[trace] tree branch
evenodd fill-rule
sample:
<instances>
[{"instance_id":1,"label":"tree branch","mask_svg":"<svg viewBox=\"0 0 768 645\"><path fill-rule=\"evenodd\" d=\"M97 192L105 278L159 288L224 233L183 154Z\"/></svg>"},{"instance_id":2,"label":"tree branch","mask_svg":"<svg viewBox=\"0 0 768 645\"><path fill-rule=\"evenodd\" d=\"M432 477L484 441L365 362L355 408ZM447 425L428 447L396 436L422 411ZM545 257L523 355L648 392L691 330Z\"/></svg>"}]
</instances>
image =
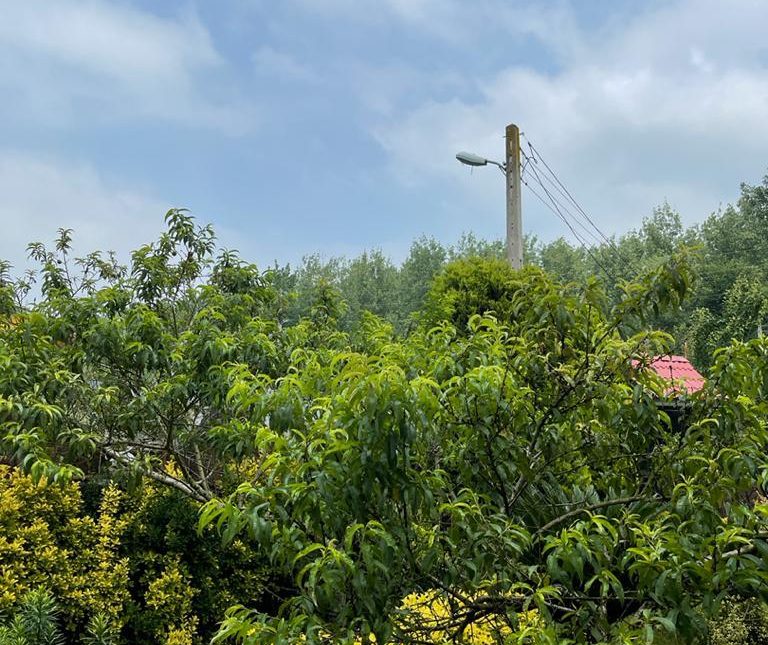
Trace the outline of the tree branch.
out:
<instances>
[{"instance_id":1,"label":"tree branch","mask_svg":"<svg viewBox=\"0 0 768 645\"><path fill-rule=\"evenodd\" d=\"M570 511L558 517L547 523L536 531L533 537L536 537L546 532L552 528L565 521L582 513L588 513L594 510L611 506L627 504L637 501L648 500L653 498L641 495L622 498L618 498L611 500L607 500L595 504Z\"/></svg>"},{"instance_id":2,"label":"tree branch","mask_svg":"<svg viewBox=\"0 0 768 645\"><path fill-rule=\"evenodd\" d=\"M212 497L207 497L194 489L184 481L174 477L167 473L145 468L140 466L139 468L144 475L160 483L180 491L189 497L201 503L209 502ZM125 465L134 465L136 462L136 458L132 456L122 455L113 449L105 447L103 450L107 456Z\"/></svg>"}]
</instances>

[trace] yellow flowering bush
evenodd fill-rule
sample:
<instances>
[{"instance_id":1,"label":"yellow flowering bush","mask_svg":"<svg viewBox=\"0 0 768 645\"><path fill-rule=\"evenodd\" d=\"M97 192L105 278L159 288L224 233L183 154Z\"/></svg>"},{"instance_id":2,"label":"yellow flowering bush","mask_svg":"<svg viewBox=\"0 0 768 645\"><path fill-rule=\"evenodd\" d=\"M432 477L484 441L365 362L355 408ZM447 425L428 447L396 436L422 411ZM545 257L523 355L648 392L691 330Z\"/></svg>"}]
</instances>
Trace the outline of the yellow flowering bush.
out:
<instances>
[{"instance_id":1,"label":"yellow flowering bush","mask_svg":"<svg viewBox=\"0 0 768 645\"><path fill-rule=\"evenodd\" d=\"M406 624L410 633L423 634L423 641L441 645L445 643L462 643L468 645L492 645L507 642L515 632L505 620L498 615L487 616L471 621L462 630L460 617L464 609L463 603L453 600L449 602L446 595L436 590L429 590L422 593L414 593L407 596L402 603L403 614L401 620ZM518 628L536 627L540 622L538 612L534 609L518 613L517 618Z\"/></svg>"},{"instance_id":2,"label":"yellow flowering bush","mask_svg":"<svg viewBox=\"0 0 768 645\"><path fill-rule=\"evenodd\" d=\"M130 501L130 522L123 541L123 550L130 554L132 589L131 611L137 617L124 632L130 643L205 643L217 627L227 608L233 604L258 599L263 592L267 571L256 549L238 539L225 549L216 535L211 530L199 535L195 529L197 506L173 491L146 483L141 492Z\"/></svg>"},{"instance_id":3,"label":"yellow flowering bush","mask_svg":"<svg viewBox=\"0 0 768 645\"><path fill-rule=\"evenodd\" d=\"M186 645L187 641L191 645L196 626L198 622L192 611L192 601L195 594L195 590L188 575L184 572L178 560L174 558L169 561L161 574L150 582L146 597L146 605L159 619L160 629L157 637L167 635L168 644Z\"/></svg>"},{"instance_id":4,"label":"yellow flowering bush","mask_svg":"<svg viewBox=\"0 0 768 645\"><path fill-rule=\"evenodd\" d=\"M16 469L0 465L0 612L9 613L27 592L40 586L51 590L60 605L62 623L69 631L81 628L99 611L119 621L128 593L128 563L119 553L120 538L126 521L119 516L120 494L115 487L105 489L96 517L90 517L83 512L83 500L77 484L49 485L43 481L36 483Z\"/></svg>"},{"instance_id":5,"label":"yellow flowering bush","mask_svg":"<svg viewBox=\"0 0 768 645\"><path fill-rule=\"evenodd\" d=\"M147 483L134 494L122 493L114 483L86 495L78 483L36 483L17 468L0 465L0 616L14 615L27 592L42 587L51 593L60 609L59 624L69 636L84 633L89 622L99 615L133 645L200 645L208 641L229 605L260 598L267 575L264 564L253 547L238 539L225 549L211 530L199 535L195 529L197 505L171 491Z\"/></svg>"},{"instance_id":6,"label":"yellow flowering bush","mask_svg":"<svg viewBox=\"0 0 768 645\"><path fill-rule=\"evenodd\" d=\"M422 593L415 593L406 597L403 602L404 620L409 625L409 631L424 634L424 639L436 644L451 642L455 633L459 640L455 642L477 645L491 645L502 642L505 636L511 633L509 627L497 618L487 617L471 623L458 633L456 615L460 607L452 607L444 594L432 590Z\"/></svg>"},{"instance_id":7,"label":"yellow flowering bush","mask_svg":"<svg viewBox=\"0 0 768 645\"><path fill-rule=\"evenodd\" d=\"M195 641L194 636L197 626L197 621L193 620L190 624L185 627L173 628L169 631L167 638L165 641L165 645L192 645Z\"/></svg>"}]
</instances>

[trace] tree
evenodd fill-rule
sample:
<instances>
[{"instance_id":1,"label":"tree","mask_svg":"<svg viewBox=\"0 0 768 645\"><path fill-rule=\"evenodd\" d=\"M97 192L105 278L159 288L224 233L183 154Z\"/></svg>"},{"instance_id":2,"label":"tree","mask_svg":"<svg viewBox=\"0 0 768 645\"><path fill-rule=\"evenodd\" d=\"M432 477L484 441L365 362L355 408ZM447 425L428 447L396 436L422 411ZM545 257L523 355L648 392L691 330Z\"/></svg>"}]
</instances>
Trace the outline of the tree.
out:
<instances>
[{"instance_id":1,"label":"tree","mask_svg":"<svg viewBox=\"0 0 768 645\"><path fill-rule=\"evenodd\" d=\"M362 253L348 263L341 278L340 285L341 291L348 305L348 309L344 326L348 330L356 326L362 315L366 311L388 319L395 323L399 317L395 305L399 301L397 269L387 257L379 250Z\"/></svg>"},{"instance_id":2,"label":"tree","mask_svg":"<svg viewBox=\"0 0 768 645\"><path fill-rule=\"evenodd\" d=\"M758 340L720 353L712 385L694 403L685 432L677 435L660 405L669 386L652 373L632 366L664 351L671 339L663 333L643 331L643 322L665 307L677 307L689 283L686 263L680 261L659 268L641 283L627 286L620 302L612 308L598 284L565 290L535 269L509 273L500 281L494 264L476 263L477 275L466 282L468 292L490 280L506 289L487 308L502 312L498 318L478 312L468 318L466 330L444 321L397 342L386 330L370 334L370 346L340 355L322 349L301 355L286 378L265 382L249 377L235 390L241 413L259 433L260 476L242 484L231 497L206 503L201 524L217 523L227 535L248 531L271 555L274 566L295 576L297 590L285 603L281 619L235 607L219 634L248 643L285 642L302 632L311 642L331 636L336 643L375 634L378 641L427 642L436 631L460 640L471 624L492 619L513 638L538 642L635 642L654 632L676 634L687 641L706 631L706 617L727 593L763 594L768 573L762 560L750 554L768 549L764 510L751 495L766 457L765 407L768 344ZM436 624L400 601L416 591L449 608ZM269 416L287 400L297 401L288 424L275 432ZM534 607L537 621L522 619Z\"/></svg>"},{"instance_id":3,"label":"tree","mask_svg":"<svg viewBox=\"0 0 768 645\"><path fill-rule=\"evenodd\" d=\"M77 276L64 232L56 248L32 247L43 266L42 300L29 308L15 309L0 327L0 403L4 457L40 479L115 478L126 483L145 476L201 505L200 527L216 527L225 543L251 544L272 568L274 605L232 609L218 636L253 643L367 639L422 642L445 635L460 642L481 628L513 642L636 642L657 631L690 640L706 632L706 620L724 597L764 594L768 573L760 555L768 550L768 514L754 496L765 475L768 342L757 339L718 352L707 389L692 400L683 433L674 431L663 406L669 385L643 365L674 342L668 334L650 329L649 322L679 308L691 285L690 259L684 253L660 264L610 298L598 280L563 285L533 266L519 272L494 259L463 260L444 269L431 290L421 324L402 336L388 322L364 312L351 334L341 328L343 307L332 283L308 293L309 312L291 325L281 318L281 304L269 277L231 253L216 253L212 231L174 209L161 240L136 251L128 268L94 254L81 260ZM169 563L156 587L185 589L183 570ZM162 615L186 615L192 601L182 594L177 609L158 603Z\"/></svg>"},{"instance_id":4,"label":"tree","mask_svg":"<svg viewBox=\"0 0 768 645\"><path fill-rule=\"evenodd\" d=\"M422 315L423 322L429 326L438 325L443 321L450 321L460 334L468 329L469 320L475 315L490 312L496 313L503 319L509 319L513 314L515 306L512 300L515 295L519 295L516 289L510 288L510 283L517 282L517 286L524 287L521 283L515 280L516 273L506 260L494 259L479 261L477 257L453 261L436 277L426 297Z\"/></svg>"},{"instance_id":5,"label":"tree","mask_svg":"<svg viewBox=\"0 0 768 645\"><path fill-rule=\"evenodd\" d=\"M685 326L683 338L689 346L692 357L701 365L707 365L711 363L716 352L720 348L728 345L734 340L748 340L759 335L761 329L768 321L768 285L762 282L756 271L750 275L744 274L735 279L724 295L719 315L706 308L702 307L693 312Z\"/></svg>"},{"instance_id":6,"label":"tree","mask_svg":"<svg viewBox=\"0 0 768 645\"><path fill-rule=\"evenodd\" d=\"M42 300L30 309L17 311L12 324L3 327L0 355L7 368L0 377L0 401L3 411L3 449L37 478L66 479L109 465L171 485L199 502L209 499L224 474L219 457L232 447L220 446L215 427L227 416L229 383L221 365L239 360L266 374L277 374L288 349L280 344L277 319L259 314L272 311L273 291L255 267L226 252L213 259L214 239L211 229L196 227L190 215L176 209L167 213L168 229L157 242L134 251L130 269L103 262L98 254L74 261L69 258L69 233L63 231L53 252L38 244L31 246L32 255L42 262ZM80 276L73 273L73 264L81 267Z\"/></svg>"},{"instance_id":7,"label":"tree","mask_svg":"<svg viewBox=\"0 0 768 645\"><path fill-rule=\"evenodd\" d=\"M398 300L402 322L406 320L409 316L423 307L426 294L434 278L444 266L447 256L446 249L438 242L432 238L422 237L412 243L409 254L401 266L399 272L399 296Z\"/></svg>"},{"instance_id":8,"label":"tree","mask_svg":"<svg viewBox=\"0 0 768 645\"><path fill-rule=\"evenodd\" d=\"M586 264L586 253L583 248L571 246L564 238L560 238L546 245L542 245L538 252L539 265L556 278L565 281L580 280L585 276Z\"/></svg>"}]
</instances>

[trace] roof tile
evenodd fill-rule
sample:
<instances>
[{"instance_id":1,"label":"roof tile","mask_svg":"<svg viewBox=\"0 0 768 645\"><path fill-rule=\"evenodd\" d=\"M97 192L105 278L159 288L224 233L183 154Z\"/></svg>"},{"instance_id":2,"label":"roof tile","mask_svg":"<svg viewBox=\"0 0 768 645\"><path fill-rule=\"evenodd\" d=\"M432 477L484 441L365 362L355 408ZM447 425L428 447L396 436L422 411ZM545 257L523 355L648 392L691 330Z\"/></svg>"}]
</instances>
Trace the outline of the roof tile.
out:
<instances>
[{"instance_id":1,"label":"roof tile","mask_svg":"<svg viewBox=\"0 0 768 645\"><path fill-rule=\"evenodd\" d=\"M664 378L674 382L677 385L672 389L677 389L681 387L688 393L692 393L701 389L704 385L705 379L684 356L670 355L656 357L651 361L650 366L655 372Z\"/></svg>"}]
</instances>

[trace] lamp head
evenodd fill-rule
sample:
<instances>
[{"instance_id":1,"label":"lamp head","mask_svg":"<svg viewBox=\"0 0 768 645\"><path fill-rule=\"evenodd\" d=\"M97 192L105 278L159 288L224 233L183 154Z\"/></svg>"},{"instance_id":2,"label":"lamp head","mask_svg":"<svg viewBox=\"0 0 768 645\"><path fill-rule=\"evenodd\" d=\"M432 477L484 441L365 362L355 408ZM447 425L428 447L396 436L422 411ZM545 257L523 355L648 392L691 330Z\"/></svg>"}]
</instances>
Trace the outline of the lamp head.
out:
<instances>
[{"instance_id":1,"label":"lamp head","mask_svg":"<svg viewBox=\"0 0 768 645\"><path fill-rule=\"evenodd\" d=\"M463 151L456 154L456 159L462 163L466 165L473 166L483 166L488 164L488 160L475 154Z\"/></svg>"}]
</instances>

